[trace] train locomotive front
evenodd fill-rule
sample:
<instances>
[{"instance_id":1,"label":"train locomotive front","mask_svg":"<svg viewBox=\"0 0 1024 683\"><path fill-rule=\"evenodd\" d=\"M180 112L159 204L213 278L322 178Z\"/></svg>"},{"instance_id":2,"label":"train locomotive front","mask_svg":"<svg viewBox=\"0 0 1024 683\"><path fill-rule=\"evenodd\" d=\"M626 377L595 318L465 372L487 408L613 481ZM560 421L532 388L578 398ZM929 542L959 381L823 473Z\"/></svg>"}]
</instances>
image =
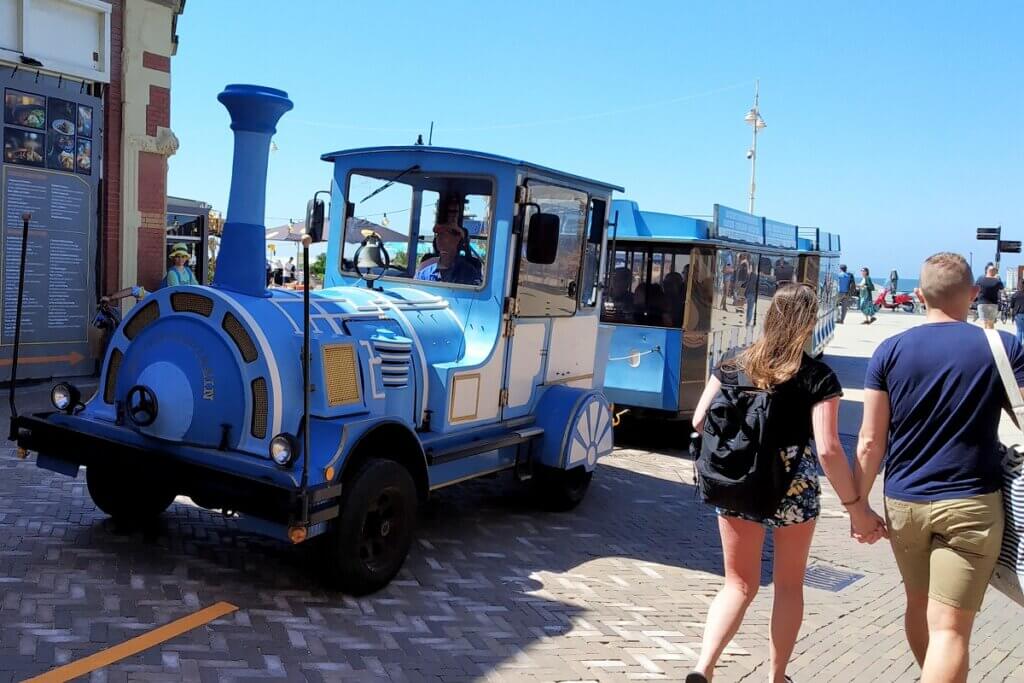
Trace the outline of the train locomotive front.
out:
<instances>
[{"instance_id":1,"label":"train locomotive front","mask_svg":"<svg viewBox=\"0 0 1024 683\"><path fill-rule=\"evenodd\" d=\"M323 563L327 578L355 595L377 590L397 573L410 546L418 501L440 486L507 469L534 482L550 507L566 509L582 501L598 458L612 451L611 414L600 388L609 330L598 330L599 292L581 293L575 279L567 285L551 275L579 270L585 258L591 275L600 271L611 186L500 158L420 148L404 152L434 164L476 165L499 184L494 210L516 218L494 221L485 281L476 288L432 289L401 279L374 286L334 266L327 274L329 288L311 292L265 287L264 209L268 150L279 118L293 107L285 92L258 86L230 85L218 96L231 116L235 144L230 199L214 285L167 287L142 299L111 337L96 395L85 402L72 385L54 387L55 412L12 416L11 434L23 456L35 451L38 466L76 477L83 464L90 495L100 509L123 523L152 520L183 494L202 507L236 514L242 527L296 543L331 532ZM350 207L336 175L370 157L337 160L333 205ZM331 226L330 261L341 264L343 212ZM543 195L541 180L561 182L551 200ZM572 337L576 345L567 353L547 350ZM575 195L565 195L567 183L580 186ZM424 170L422 183L438 182ZM537 210L556 205L559 215ZM396 151L375 156L387 162Z\"/></svg>"}]
</instances>

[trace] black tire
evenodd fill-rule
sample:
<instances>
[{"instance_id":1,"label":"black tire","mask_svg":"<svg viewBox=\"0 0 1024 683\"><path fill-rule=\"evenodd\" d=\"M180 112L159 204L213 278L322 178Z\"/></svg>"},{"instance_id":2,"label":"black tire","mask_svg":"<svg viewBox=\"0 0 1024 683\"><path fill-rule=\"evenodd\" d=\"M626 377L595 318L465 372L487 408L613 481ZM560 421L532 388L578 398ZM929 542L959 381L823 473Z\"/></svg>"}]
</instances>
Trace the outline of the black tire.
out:
<instances>
[{"instance_id":1,"label":"black tire","mask_svg":"<svg viewBox=\"0 0 1024 683\"><path fill-rule=\"evenodd\" d=\"M344 484L340 517L326 544L328 582L346 593L357 596L373 593L386 586L402 567L411 545L415 527L418 501L415 483L408 469L393 460L375 459L366 463Z\"/></svg>"},{"instance_id":2,"label":"black tire","mask_svg":"<svg viewBox=\"0 0 1024 683\"><path fill-rule=\"evenodd\" d=\"M94 464L86 467L86 483L90 496L97 507L120 524L142 525L153 521L169 508L174 501L176 494L173 488L156 482L150 484L144 483L155 479L141 471L130 471L113 466Z\"/></svg>"},{"instance_id":3,"label":"black tire","mask_svg":"<svg viewBox=\"0 0 1024 683\"><path fill-rule=\"evenodd\" d=\"M572 510L580 504L585 496L593 477L593 471L588 472L582 465L568 470L564 470L539 466L534 475L534 494L539 504L547 510L561 512Z\"/></svg>"},{"instance_id":4,"label":"black tire","mask_svg":"<svg viewBox=\"0 0 1024 683\"><path fill-rule=\"evenodd\" d=\"M913 303L906 303L902 304L903 311L908 313L912 313L915 311L915 307Z\"/></svg>"}]
</instances>

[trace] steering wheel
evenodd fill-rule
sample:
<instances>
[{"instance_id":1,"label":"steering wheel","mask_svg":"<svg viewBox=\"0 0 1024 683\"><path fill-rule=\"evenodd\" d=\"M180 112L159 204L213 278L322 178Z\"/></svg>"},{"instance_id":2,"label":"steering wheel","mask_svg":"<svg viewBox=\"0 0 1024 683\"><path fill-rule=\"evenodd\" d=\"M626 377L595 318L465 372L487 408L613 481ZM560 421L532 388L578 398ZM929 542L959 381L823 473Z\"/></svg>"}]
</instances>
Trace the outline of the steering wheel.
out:
<instances>
[{"instance_id":1,"label":"steering wheel","mask_svg":"<svg viewBox=\"0 0 1024 683\"><path fill-rule=\"evenodd\" d=\"M158 403L156 395L149 387L142 385L135 385L129 391L126 398L128 417L133 423L140 427L150 426L156 420L158 413Z\"/></svg>"},{"instance_id":2,"label":"steering wheel","mask_svg":"<svg viewBox=\"0 0 1024 683\"><path fill-rule=\"evenodd\" d=\"M378 266L386 270L390 268L390 258L382 241L375 235L369 235L362 242L353 255L353 266L360 279L367 279L360 268L359 263L360 255L367 246L375 246L378 250L379 254L383 257L383 264L378 257L377 262ZM369 239L376 237L376 244L372 245L368 244Z\"/></svg>"}]
</instances>

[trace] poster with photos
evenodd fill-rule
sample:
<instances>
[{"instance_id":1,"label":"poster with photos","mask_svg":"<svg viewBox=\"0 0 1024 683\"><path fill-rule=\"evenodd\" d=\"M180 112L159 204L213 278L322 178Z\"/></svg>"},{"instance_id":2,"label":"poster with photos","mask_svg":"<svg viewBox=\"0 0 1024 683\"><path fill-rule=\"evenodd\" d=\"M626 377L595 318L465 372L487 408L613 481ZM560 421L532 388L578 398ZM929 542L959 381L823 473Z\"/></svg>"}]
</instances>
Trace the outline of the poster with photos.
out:
<instances>
[{"instance_id":1,"label":"poster with photos","mask_svg":"<svg viewBox=\"0 0 1024 683\"><path fill-rule=\"evenodd\" d=\"M75 153L76 149L74 136L61 133L51 132L47 136L47 143L46 164L47 168L68 172L73 172L75 168Z\"/></svg>"},{"instance_id":2,"label":"poster with photos","mask_svg":"<svg viewBox=\"0 0 1024 683\"><path fill-rule=\"evenodd\" d=\"M6 163L39 167L44 167L45 142L46 136L41 133L4 126L3 159Z\"/></svg>"},{"instance_id":3,"label":"poster with photos","mask_svg":"<svg viewBox=\"0 0 1024 683\"><path fill-rule=\"evenodd\" d=\"M92 120L93 110L90 106L78 104L78 121L77 134L83 137L92 138Z\"/></svg>"},{"instance_id":4,"label":"poster with photos","mask_svg":"<svg viewBox=\"0 0 1024 683\"><path fill-rule=\"evenodd\" d=\"M8 88L5 90L4 105L4 123L39 130L44 130L46 119L46 97Z\"/></svg>"}]
</instances>

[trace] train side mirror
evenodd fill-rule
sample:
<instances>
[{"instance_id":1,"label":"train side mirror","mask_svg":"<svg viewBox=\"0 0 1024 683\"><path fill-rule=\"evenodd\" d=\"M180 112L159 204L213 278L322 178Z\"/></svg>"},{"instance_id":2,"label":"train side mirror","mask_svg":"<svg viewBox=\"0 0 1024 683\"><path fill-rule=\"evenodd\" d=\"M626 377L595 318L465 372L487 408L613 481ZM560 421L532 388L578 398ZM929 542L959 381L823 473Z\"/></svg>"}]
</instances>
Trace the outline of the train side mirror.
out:
<instances>
[{"instance_id":1,"label":"train side mirror","mask_svg":"<svg viewBox=\"0 0 1024 683\"><path fill-rule=\"evenodd\" d=\"M307 204L305 226L307 235L311 237L313 242L322 242L325 217L324 219L325 209L323 200L312 198Z\"/></svg>"},{"instance_id":2,"label":"train side mirror","mask_svg":"<svg viewBox=\"0 0 1024 683\"><path fill-rule=\"evenodd\" d=\"M526 258L531 263L542 265L553 264L556 258L559 236L560 219L557 215L549 213L536 213L531 216L528 229Z\"/></svg>"}]
</instances>

